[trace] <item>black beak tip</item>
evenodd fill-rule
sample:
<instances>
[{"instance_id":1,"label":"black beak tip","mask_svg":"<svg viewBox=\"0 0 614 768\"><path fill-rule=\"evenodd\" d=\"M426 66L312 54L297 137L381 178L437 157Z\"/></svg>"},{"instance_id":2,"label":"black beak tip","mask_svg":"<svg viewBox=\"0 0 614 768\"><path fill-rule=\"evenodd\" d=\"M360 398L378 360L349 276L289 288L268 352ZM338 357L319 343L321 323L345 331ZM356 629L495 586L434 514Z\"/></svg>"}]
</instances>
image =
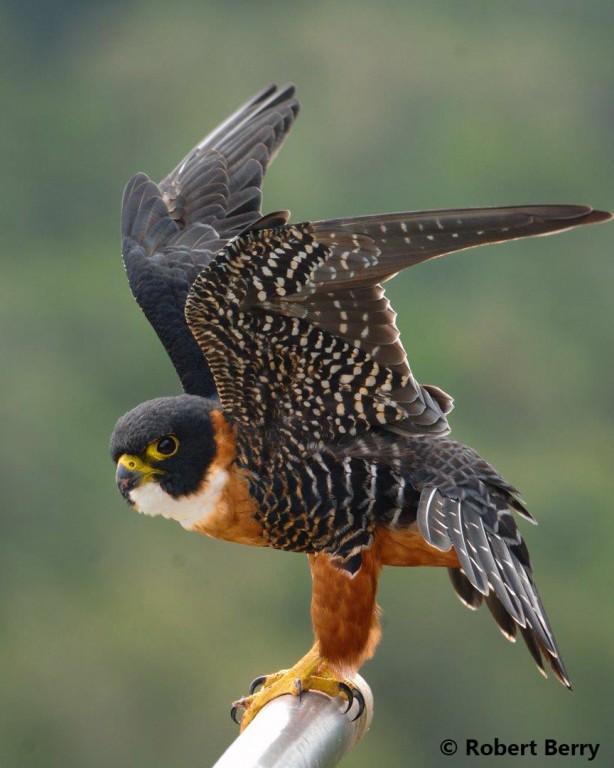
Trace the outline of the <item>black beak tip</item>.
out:
<instances>
[{"instance_id":1,"label":"black beak tip","mask_svg":"<svg viewBox=\"0 0 614 768\"><path fill-rule=\"evenodd\" d=\"M119 490L123 497L128 501L130 501L129 496L130 491L134 489L138 484L141 477L141 472L130 470L122 464L118 464L116 472L116 483Z\"/></svg>"}]
</instances>

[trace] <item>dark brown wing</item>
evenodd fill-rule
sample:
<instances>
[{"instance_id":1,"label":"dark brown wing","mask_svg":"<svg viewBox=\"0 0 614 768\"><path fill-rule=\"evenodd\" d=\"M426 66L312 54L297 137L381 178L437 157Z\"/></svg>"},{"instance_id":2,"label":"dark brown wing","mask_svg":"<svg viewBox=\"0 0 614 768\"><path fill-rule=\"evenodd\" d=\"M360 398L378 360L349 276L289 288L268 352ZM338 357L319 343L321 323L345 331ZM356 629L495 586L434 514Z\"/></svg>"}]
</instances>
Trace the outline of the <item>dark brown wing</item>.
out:
<instances>
[{"instance_id":1,"label":"dark brown wing","mask_svg":"<svg viewBox=\"0 0 614 768\"><path fill-rule=\"evenodd\" d=\"M383 426L402 423L408 431L437 433L448 430L440 405L413 378L387 368L363 350L303 319L286 315L271 308L276 298L291 297L308 285L314 271L331 256L329 247L316 241L309 224L249 232L233 241L202 271L192 286L186 305L186 317L212 371L224 412L233 423L261 434L280 429L295 430L310 441L320 439L332 440L376 425ZM401 405L394 400L395 392L402 388L406 399Z\"/></svg>"},{"instance_id":2,"label":"dark brown wing","mask_svg":"<svg viewBox=\"0 0 614 768\"><path fill-rule=\"evenodd\" d=\"M396 390L393 397L409 414L410 420L389 425L394 432L446 431L445 416L453 406L451 398L435 386L422 386L423 396L416 399L417 389L396 324L396 314L390 305L380 284L402 269L435 257L472 247L526 237L546 235L582 225L605 221L613 215L582 206L553 205L482 209L464 209L391 214L318 222L303 225L328 252L326 260L314 270L307 282L293 293L278 296L265 305L272 310L303 319L346 341L365 352L378 363L406 379L406 383ZM423 400L428 396L434 401L424 408Z\"/></svg>"},{"instance_id":3,"label":"dark brown wing","mask_svg":"<svg viewBox=\"0 0 614 768\"><path fill-rule=\"evenodd\" d=\"M330 429L332 434L350 434L368 424L407 434L445 434L449 429L446 418L452 400L438 389L421 386L412 376L395 325L395 317L377 281L425 259L480 243L487 233L488 242L546 233L607 219L609 215L578 206L538 206L531 208L443 212L297 224L254 230L234 240L202 271L194 283L186 305L187 321L210 366L224 410L234 422L265 429L296 416L297 428L311 430L314 436ZM440 232L441 244L430 239L433 228ZM453 220L454 231L439 228Z\"/></svg>"},{"instance_id":4,"label":"dark brown wing","mask_svg":"<svg viewBox=\"0 0 614 768\"><path fill-rule=\"evenodd\" d=\"M160 338L176 369L186 392L206 396L214 394L215 388L207 365L185 322L184 315L185 300L191 284L199 272L227 242L257 222L261 215L261 184L264 173L280 147L296 116L299 108L292 85L279 89L273 85L257 94L195 147L170 174L157 185L141 172L132 178L125 189L122 207L122 252L131 289L137 301Z\"/></svg>"},{"instance_id":5,"label":"dark brown wing","mask_svg":"<svg viewBox=\"0 0 614 768\"><path fill-rule=\"evenodd\" d=\"M330 248L330 257L316 269L309 282L298 295L279 299L278 303L284 312L306 319L372 353L375 348L378 361L407 373L406 356L395 325L396 313L391 309L380 284L401 270L435 257L478 246L520 238L546 235L583 225L611 219L611 214L580 206L560 205L448 210L390 214L315 222L311 225L315 238ZM359 247L348 250L347 243L356 236Z\"/></svg>"}]
</instances>

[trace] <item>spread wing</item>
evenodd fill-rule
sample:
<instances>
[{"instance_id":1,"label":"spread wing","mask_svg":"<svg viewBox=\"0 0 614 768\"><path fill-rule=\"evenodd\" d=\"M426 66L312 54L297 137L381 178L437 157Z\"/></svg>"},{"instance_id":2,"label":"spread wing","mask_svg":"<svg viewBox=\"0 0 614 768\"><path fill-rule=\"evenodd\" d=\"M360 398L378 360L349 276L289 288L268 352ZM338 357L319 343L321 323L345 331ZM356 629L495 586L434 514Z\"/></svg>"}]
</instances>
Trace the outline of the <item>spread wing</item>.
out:
<instances>
[{"instance_id":1,"label":"spread wing","mask_svg":"<svg viewBox=\"0 0 614 768\"><path fill-rule=\"evenodd\" d=\"M261 217L261 185L264 174L290 129L299 109L293 85L280 89L273 85L257 94L196 146L169 175L157 185L141 172L133 177L125 188L122 206L122 254L132 292L168 352L187 393L211 396L215 389L208 366L185 322L184 307L189 288L199 272L227 242L255 224ZM277 220L283 222L288 218L282 211Z\"/></svg>"},{"instance_id":2,"label":"spread wing","mask_svg":"<svg viewBox=\"0 0 614 768\"><path fill-rule=\"evenodd\" d=\"M435 257L485 244L491 244L526 237L545 235L581 225L605 220L612 215L581 206L530 206L520 207L446 210L391 214L316 222L312 224L315 237L333 245L336 240L359 234L370 250L368 255L360 251L347 256L341 247L336 247L330 258L316 270L309 284L291 299L279 299L278 303L287 313L302 317L336 333L341 329L343 336L353 343L370 352L375 348L379 361L406 373L406 354L400 341L382 288L376 283L385 281L402 269Z\"/></svg>"},{"instance_id":3,"label":"spread wing","mask_svg":"<svg viewBox=\"0 0 614 768\"><path fill-rule=\"evenodd\" d=\"M222 250L193 284L186 307L187 321L211 368L222 405L229 418L247 427L289 426L313 436L349 434L375 426L410 434L444 434L449 430L446 418L452 400L437 388L421 386L412 375L396 328L394 315L379 283L404 268L439 255L479 244L553 232L606 219L610 216L581 206L538 206L532 207L410 213L281 226L247 233Z\"/></svg>"}]
</instances>

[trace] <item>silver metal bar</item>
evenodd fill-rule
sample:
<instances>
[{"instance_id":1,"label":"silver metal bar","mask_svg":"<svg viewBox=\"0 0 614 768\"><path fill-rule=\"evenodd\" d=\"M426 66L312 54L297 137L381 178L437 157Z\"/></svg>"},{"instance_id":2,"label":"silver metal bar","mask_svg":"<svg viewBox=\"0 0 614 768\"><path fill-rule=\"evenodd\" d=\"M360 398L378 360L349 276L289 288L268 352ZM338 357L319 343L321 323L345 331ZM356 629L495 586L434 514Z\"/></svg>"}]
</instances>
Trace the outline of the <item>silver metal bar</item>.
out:
<instances>
[{"instance_id":1,"label":"silver metal bar","mask_svg":"<svg viewBox=\"0 0 614 768\"><path fill-rule=\"evenodd\" d=\"M369 728L373 713L373 699L371 690L363 678L357 675L353 680L365 698L365 709L360 717L354 722L350 719L356 715L359 706L355 700L349 713L343 713L348 703L340 697L334 699L316 692L305 692L299 700L296 696L284 695L275 699L265 706L248 727L237 738L215 764L212 768L316 768L330 768L337 765L342 758Z\"/></svg>"}]
</instances>

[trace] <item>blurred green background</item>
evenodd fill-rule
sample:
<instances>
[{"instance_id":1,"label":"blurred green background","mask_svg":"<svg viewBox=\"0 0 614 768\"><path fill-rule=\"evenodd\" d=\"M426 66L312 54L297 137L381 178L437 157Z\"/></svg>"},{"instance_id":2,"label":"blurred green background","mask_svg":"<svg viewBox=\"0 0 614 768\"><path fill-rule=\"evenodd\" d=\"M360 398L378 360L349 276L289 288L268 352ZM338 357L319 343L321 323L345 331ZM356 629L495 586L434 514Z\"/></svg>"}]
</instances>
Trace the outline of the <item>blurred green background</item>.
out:
<instances>
[{"instance_id":1,"label":"blurred green background","mask_svg":"<svg viewBox=\"0 0 614 768\"><path fill-rule=\"evenodd\" d=\"M557 0L502 2L210 2L58 2L0 3L2 203L1 351L2 487L0 670L0 765L9 767L210 766L236 734L227 709L254 676L294 662L310 644L310 580L305 557L229 545L188 534L176 524L139 517L126 508L116 490L106 444L117 416L144 399L178 392L178 382L156 338L130 296L119 256L119 205L123 184L139 169L158 179L209 129L268 81L296 81L304 110L265 184L265 210L291 206L296 220L420 208L562 202L614 207L614 4ZM524 647L507 645L484 610L475 616L457 603L444 572L388 570L381 581L384 635L378 654L363 670L374 691L377 711L370 735L344 760L346 766L465 766L476 760L439 754L442 738L523 741L546 738L603 744L595 764L613 765L614 616L612 609L612 500L614 226L605 225L549 238L485 248L436 261L399 276L389 287L414 370L421 381L436 383L455 395L454 436L478 448L525 496L541 527L523 525L532 553L538 582L574 682L574 694L538 676ZM479 765L537 765L529 758L481 758ZM580 765L584 759L548 758L548 767Z\"/></svg>"}]
</instances>

